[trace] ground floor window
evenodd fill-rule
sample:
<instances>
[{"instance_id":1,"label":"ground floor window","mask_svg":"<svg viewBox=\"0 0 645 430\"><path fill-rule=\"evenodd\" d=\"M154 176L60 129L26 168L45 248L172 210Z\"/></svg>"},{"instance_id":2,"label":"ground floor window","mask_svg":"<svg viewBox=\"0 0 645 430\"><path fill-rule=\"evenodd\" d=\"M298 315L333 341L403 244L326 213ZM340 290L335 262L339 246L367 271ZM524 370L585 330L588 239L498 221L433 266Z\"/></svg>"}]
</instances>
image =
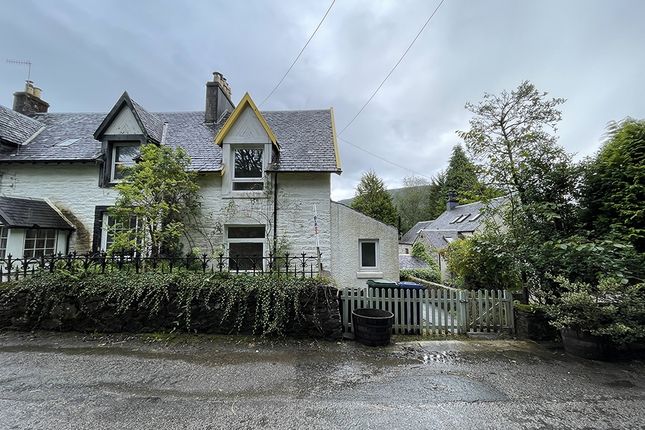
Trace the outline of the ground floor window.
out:
<instances>
[{"instance_id":1,"label":"ground floor window","mask_svg":"<svg viewBox=\"0 0 645 430\"><path fill-rule=\"evenodd\" d=\"M0 259L4 259L6 255L7 244L8 238L8 228L2 227L0 227Z\"/></svg>"},{"instance_id":2,"label":"ground floor window","mask_svg":"<svg viewBox=\"0 0 645 430\"><path fill-rule=\"evenodd\" d=\"M227 242L229 261L229 270L236 270L245 271L252 270L263 270L264 266L263 262L265 239L265 226L227 226Z\"/></svg>"},{"instance_id":3,"label":"ground floor window","mask_svg":"<svg viewBox=\"0 0 645 430\"><path fill-rule=\"evenodd\" d=\"M377 269L378 253L378 240L359 240L360 266L361 269Z\"/></svg>"},{"instance_id":4,"label":"ground floor window","mask_svg":"<svg viewBox=\"0 0 645 430\"><path fill-rule=\"evenodd\" d=\"M129 221L125 223L123 222L118 222L116 218L112 216L107 212L103 213L101 236L101 250L106 251L112 247L115 237L120 233L126 231L136 231L138 227L138 221L136 217L130 217Z\"/></svg>"},{"instance_id":5,"label":"ground floor window","mask_svg":"<svg viewBox=\"0 0 645 430\"><path fill-rule=\"evenodd\" d=\"M27 229L25 235L24 254L25 258L37 258L54 254L56 247L56 230L52 229Z\"/></svg>"}]
</instances>

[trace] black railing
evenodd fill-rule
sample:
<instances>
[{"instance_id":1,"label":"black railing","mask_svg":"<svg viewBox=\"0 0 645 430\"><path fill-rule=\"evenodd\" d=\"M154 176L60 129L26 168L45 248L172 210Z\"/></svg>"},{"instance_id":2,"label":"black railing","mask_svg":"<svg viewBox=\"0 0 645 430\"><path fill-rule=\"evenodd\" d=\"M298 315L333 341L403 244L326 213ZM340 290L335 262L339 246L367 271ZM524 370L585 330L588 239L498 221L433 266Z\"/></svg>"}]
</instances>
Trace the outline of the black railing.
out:
<instances>
[{"instance_id":1,"label":"black railing","mask_svg":"<svg viewBox=\"0 0 645 430\"><path fill-rule=\"evenodd\" d=\"M211 258L206 254L198 256L192 254L181 257L150 256L128 253L92 253L78 254L74 252L66 255L60 254L28 258L13 258L10 254L0 260L0 283L24 278L43 271L78 273L88 272L102 274L118 271L124 271L136 273L148 272L171 273L181 270L205 273L224 273L253 275L268 274L301 277L313 277L319 275L318 258L305 253L297 254L285 254L281 256L226 256L222 254Z\"/></svg>"}]
</instances>

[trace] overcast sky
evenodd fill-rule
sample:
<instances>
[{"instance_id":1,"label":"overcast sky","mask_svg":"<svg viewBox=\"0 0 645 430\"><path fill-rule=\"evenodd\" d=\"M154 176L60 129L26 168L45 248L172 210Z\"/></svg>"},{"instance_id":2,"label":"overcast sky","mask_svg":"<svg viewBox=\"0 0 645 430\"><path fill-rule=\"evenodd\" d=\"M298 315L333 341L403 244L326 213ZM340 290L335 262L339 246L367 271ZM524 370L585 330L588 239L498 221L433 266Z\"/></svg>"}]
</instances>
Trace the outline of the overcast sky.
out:
<instances>
[{"instance_id":1,"label":"overcast sky","mask_svg":"<svg viewBox=\"0 0 645 430\"><path fill-rule=\"evenodd\" d=\"M333 198L350 197L363 171L374 169L390 187L400 187L403 177L419 172L429 177L445 167L452 146L460 142L454 131L467 128L469 113L463 109L466 101L478 102L484 93L514 88L525 78L553 96L566 98L559 132L561 145L581 157L597 150L607 122L628 116L645 118L645 0L574 1L447 0L379 94L342 137L408 169L396 167L340 141L343 175L333 177ZM31 76L54 112L108 111L124 90L150 111L204 110L205 83L215 70L222 72L231 85L236 103L247 90L259 104L281 77L313 31L331 1L119 1L67 0L49 1L5 0L0 7L0 104L11 106L13 92L23 87L27 68L6 63L4 59L29 59L33 63ZM328 17L281 87L261 109L267 110L334 108L339 131L347 124L392 67L439 1L413 1L337 0Z\"/></svg>"}]
</instances>

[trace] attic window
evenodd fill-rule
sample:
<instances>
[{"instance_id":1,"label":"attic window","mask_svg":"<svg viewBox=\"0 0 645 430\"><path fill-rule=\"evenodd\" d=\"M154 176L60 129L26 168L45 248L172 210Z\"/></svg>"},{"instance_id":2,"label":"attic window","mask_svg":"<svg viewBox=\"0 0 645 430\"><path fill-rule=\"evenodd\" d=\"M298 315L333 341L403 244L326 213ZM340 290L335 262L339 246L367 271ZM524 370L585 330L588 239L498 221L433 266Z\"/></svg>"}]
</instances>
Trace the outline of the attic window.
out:
<instances>
[{"instance_id":1,"label":"attic window","mask_svg":"<svg viewBox=\"0 0 645 430\"><path fill-rule=\"evenodd\" d=\"M461 218L456 222L459 223L464 222L470 215L470 213L466 214L461 216L463 217L459 217Z\"/></svg>"},{"instance_id":2,"label":"attic window","mask_svg":"<svg viewBox=\"0 0 645 430\"><path fill-rule=\"evenodd\" d=\"M473 222L477 220L481 217L482 213L480 212L471 219L470 218L470 222Z\"/></svg>"}]
</instances>

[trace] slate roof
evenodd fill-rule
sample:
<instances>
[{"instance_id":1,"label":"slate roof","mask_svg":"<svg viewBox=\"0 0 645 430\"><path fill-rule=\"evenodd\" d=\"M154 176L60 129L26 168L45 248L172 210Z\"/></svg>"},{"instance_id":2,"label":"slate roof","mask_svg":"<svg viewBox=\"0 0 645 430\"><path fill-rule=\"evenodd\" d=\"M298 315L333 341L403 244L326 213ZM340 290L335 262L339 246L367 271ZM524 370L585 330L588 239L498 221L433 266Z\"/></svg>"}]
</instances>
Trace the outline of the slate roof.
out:
<instances>
[{"instance_id":1,"label":"slate roof","mask_svg":"<svg viewBox=\"0 0 645 430\"><path fill-rule=\"evenodd\" d=\"M428 226L433 221L419 221L409 230L401 237L399 243L404 244L413 244L418 235L420 231Z\"/></svg>"},{"instance_id":2,"label":"slate roof","mask_svg":"<svg viewBox=\"0 0 645 430\"><path fill-rule=\"evenodd\" d=\"M449 239L454 239L458 238L458 232L454 231L444 231L426 230L422 230L418 236L418 240L422 242L426 247L430 251L437 251L446 248L450 243Z\"/></svg>"},{"instance_id":3,"label":"slate roof","mask_svg":"<svg viewBox=\"0 0 645 430\"><path fill-rule=\"evenodd\" d=\"M399 254L399 263L400 269L426 269L430 267L426 262L418 258L408 254Z\"/></svg>"},{"instance_id":4,"label":"slate roof","mask_svg":"<svg viewBox=\"0 0 645 430\"><path fill-rule=\"evenodd\" d=\"M29 117L14 111L4 106L0 105L0 140L3 141L9 142L15 145L21 145L41 129L45 125L40 122Z\"/></svg>"},{"instance_id":5,"label":"slate roof","mask_svg":"<svg viewBox=\"0 0 645 430\"><path fill-rule=\"evenodd\" d=\"M304 111L268 111L261 113L276 135L280 144L279 162L271 169L283 172L338 172L334 145L331 114L331 110L308 110ZM0 162L67 161L93 161L101 156L101 142L94 139L93 135L106 116L106 113L47 113L34 115L34 119L44 124L46 128L27 145L13 151L0 151ZM137 113L149 129L150 137L158 136L161 142L164 121L167 124L163 143L175 147L183 147L191 158L193 170L205 172L220 171L222 167L222 149L214 143L214 137L229 116L224 117L216 124L205 124L203 111L183 112L149 113L133 102L141 110Z\"/></svg>"},{"instance_id":6,"label":"slate roof","mask_svg":"<svg viewBox=\"0 0 645 430\"><path fill-rule=\"evenodd\" d=\"M133 100L131 100L135 111L141 122L143 126L146 133L157 142L161 142L162 138L164 122L156 114L152 114L147 111L140 105Z\"/></svg>"},{"instance_id":7,"label":"slate roof","mask_svg":"<svg viewBox=\"0 0 645 430\"><path fill-rule=\"evenodd\" d=\"M486 215L482 212L486 207L495 208L504 202L506 199L504 196L499 198L491 199L488 203L480 202L476 202L457 206L451 210L446 210L432 222L425 226L424 230L454 231L463 232L472 232L478 229L486 219ZM481 213L479 217L476 216Z\"/></svg>"},{"instance_id":8,"label":"slate roof","mask_svg":"<svg viewBox=\"0 0 645 430\"><path fill-rule=\"evenodd\" d=\"M43 200L37 199L17 198L0 196L0 221L4 226L11 227L15 227L30 228L34 227L41 228L50 228L59 229L72 230L75 228L67 221L47 202Z\"/></svg>"},{"instance_id":9,"label":"slate roof","mask_svg":"<svg viewBox=\"0 0 645 430\"><path fill-rule=\"evenodd\" d=\"M261 112L263 116L277 137L280 148L279 161L275 170L282 171L316 171L337 172L336 156L334 148L331 110L304 110L302 111L273 111Z\"/></svg>"}]
</instances>

